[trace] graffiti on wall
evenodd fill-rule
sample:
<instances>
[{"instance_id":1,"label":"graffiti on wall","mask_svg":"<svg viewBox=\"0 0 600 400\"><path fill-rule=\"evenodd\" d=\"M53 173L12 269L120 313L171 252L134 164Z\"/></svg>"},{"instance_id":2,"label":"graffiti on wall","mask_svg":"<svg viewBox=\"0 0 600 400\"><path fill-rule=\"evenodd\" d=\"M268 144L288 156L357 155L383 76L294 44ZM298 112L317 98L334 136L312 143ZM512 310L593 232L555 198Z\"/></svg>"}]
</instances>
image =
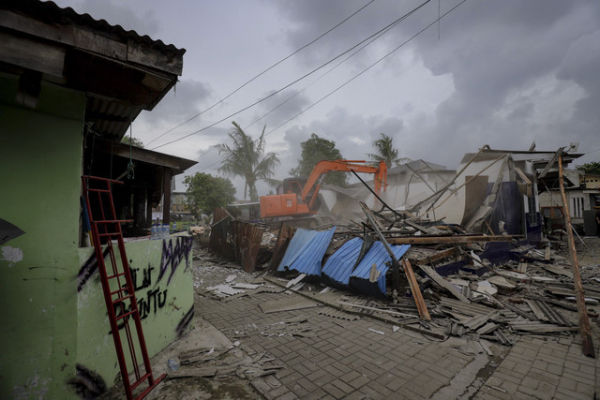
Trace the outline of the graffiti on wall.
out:
<instances>
[{"instance_id":1,"label":"graffiti on wall","mask_svg":"<svg viewBox=\"0 0 600 400\"><path fill-rule=\"evenodd\" d=\"M163 241L163 245L159 275L157 281L157 285L161 280L170 266L170 273L167 282L169 284L176 270L184 257L186 264L186 272L189 267L189 254L193 244L193 238L186 236L180 236L175 239L175 244L173 247L173 240L169 240L168 246L165 239Z\"/></svg>"},{"instance_id":2,"label":"graffiti on wall","mask_svg":"<svg viewBox=\"0 0 600 400\"><path fill-rule=\"evenodd\" d=\"M179 338L185 333L186 329L189 325L193 318L194 314L194 306L193 304L190 308L182 318L179 322L176 328L177 337Z\"/></svg>"},{"instance_id":3,"label":"graffiti on wall","mask_svg":"<svg viewBox=\"0 0 600 400\"><path fill-rule=\"evenodd\" d=\"M85 399L94 399L107 391L107 385L101 376L96 372L88 368L81 364L76 364L76 375L69 379L67 383L71 386L80 398Z\"/></svg>"},{"instance_id":4,"label":"graffiti on wall","mask_svg":"<svg viewBox=\"0 0 600 400\"><path fill-rule=\"evenodd\" d=\"M189 268L189 257L193 244L193 237L180 236L169 239L163 239L161 257L158 265L150 263L145 267L141 268L133 265L133 259L129 261L131 275L138 309L142 320L151 315L155 315L167 305L168 287L158 287L159 283L166 277L166 286L169 285L175 273L184 260L186 265L185 270ZM98 265L95 253L92 253L83 264L78 273L77 278L78 283L77 287L78 293L82 290L87 282L98 272ZM131 311L132 305L131 301L124 301L115 304L115 313L118 317ZM105 259L109 256L109 250L107 246L102 252ZM125 322L122 318L119 325L119 329L124 328ZM110 269L110 261L106 267ZM128 293L124 289L124 294Z\"/></svg>"},{"instance_id":5,"label":"graffiti on wall","mask_svg":"<svg viewBox=\"0 0 600 400\"><path fill-rule=\"evenodd\" d=\"M77 276L78 285L77 287L77 291L80 292L84 286L92 276L98 269L98 265L96 256L95 252L93 252L84 263L80 269ZM103 251L103 257L105 258L108 256L109 250L107 246Z\"/></svg>"}]
</instances>

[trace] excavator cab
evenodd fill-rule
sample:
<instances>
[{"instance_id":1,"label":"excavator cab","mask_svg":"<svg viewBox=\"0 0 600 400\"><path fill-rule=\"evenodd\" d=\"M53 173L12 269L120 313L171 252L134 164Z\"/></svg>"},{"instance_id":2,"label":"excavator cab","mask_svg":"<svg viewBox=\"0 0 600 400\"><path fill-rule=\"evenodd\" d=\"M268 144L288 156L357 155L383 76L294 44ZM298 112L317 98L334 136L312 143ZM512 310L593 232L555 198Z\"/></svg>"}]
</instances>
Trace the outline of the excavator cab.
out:
<instances>
[{"instance_id":1,"label":"excavator cab","mask_svg":"<svg viewBox=\"0 0 600 400\"><path fill-rule=\"evenodd\" d=\"M289 216L302 215L312 213L307 206L300 201L302 190L306 183L306 178L291 177L293 178L286 178L278 189L279 194L260 197L260 209L262 218Z\"/></svg>"},{"instance_id":2,"label":"excavator cab","mask_svg":"<svg viewBox=\"0 0 600 400\"><path fill-rule=\"evenodd\" d=\"M374 180L375 192L379 193L381 189L385 190L387 183L387 169L386 165L382 160L377 167L368 165L366 161L358 160L322 160L314 168L309 177L305 180L301 178L291 178L285 179L280 189L278 190L279 194L260 197L260 206L261 218L305 216L316 213L319 207L318 196L322 175L330 171L348 171L374 174Z\"/></svg>"}]
</instances>

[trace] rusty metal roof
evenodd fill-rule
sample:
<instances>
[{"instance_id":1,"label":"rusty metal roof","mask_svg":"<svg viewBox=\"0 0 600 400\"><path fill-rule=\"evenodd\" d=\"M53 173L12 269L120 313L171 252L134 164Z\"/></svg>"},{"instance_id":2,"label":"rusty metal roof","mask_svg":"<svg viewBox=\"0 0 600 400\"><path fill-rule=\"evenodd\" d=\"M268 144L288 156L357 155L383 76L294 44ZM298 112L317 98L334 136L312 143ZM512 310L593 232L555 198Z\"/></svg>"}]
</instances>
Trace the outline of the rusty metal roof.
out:
<instances>
[{"instance_id":1,"label":"rusty metal roof","mask_svg":"<svg viewBox=\"0 0 600 400\"><path fill-rule=\"evenodd\" d=\"M105 33L119 38L123 40L132 40L150 46L164 53L168 53L177 56L181 56L187 51L176 47L172 44L166 44L161 40L155 40L146 35L141 35L133 30L127 30L120 25L113 25L103 19L95 19L88 13L80 14L70 7L61 8L55 3L51 1L25 0L3 0L0 4L0 8L9 9L18 12L33 16L45 22L63 24L73 24L82 25Z\"/></svg>"}]
</instances>

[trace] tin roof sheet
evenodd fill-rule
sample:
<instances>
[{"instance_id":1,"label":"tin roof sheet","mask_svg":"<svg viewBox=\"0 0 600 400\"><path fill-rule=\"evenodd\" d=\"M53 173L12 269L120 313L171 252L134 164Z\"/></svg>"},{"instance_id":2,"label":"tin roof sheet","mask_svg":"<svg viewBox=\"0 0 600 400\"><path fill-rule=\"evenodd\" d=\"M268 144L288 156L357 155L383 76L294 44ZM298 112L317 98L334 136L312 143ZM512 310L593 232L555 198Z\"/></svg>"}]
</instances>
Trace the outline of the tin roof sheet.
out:
<instances>
[{"instance_id":1,"label":"tin roof sheet","mask_svg":"<svg viewBox=\"0 0 600 400\"><path fill-rule=\"evenodd\" d=\"M321 270L322 260L328 247L333 237L336 227L333 227L326 231L313 231L300 228L295 233L278 268L278 271L293 270L309 275L321 275Z\"/></svg>"},{"instance_id":2,"label":"tin roof sheet","mask_svg":"<svg viewBox=\"0 0 600 400\"><path fill-rule=\"evenodd\" d=\"M363 244L363 240L357 237L347 241L333 254L329 257L322 270L323 274L339 284L348 285L352 270L359 256Z\"/></svg>"},{"instance_id":3,"label":"tin roof sheet","mask_svg":"<svg viewBox=\"0 0 600 400\"><path fill-rule=\"evenodd\" d=\"M371 292L369 277L372 264L376 264L376 268L380 273L377 282L378 291L382 294L386 295L386 274L389 269L388 263L392 261L382 242L376 241L371 247L354 271L352 272L350 284L362 292ZM391 245L392 251L398 260L402 258L405 253L409 250L410 245ZM367 282L359 282L362 280Z\"/></svg>"}]
</instances>

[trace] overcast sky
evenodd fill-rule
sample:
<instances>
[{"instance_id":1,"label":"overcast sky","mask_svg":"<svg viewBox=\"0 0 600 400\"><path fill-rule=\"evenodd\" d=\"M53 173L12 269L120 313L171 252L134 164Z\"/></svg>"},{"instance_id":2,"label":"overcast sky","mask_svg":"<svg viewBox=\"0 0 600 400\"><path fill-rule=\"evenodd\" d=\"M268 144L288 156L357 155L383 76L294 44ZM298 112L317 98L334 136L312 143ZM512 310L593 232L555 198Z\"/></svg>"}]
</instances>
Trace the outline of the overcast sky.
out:
<instances>
[{"instance_id":1,"label":"overcast sky","mask_svg":"<svg viewBox=\"0 0 600 400\"><path fill-rule=\"evenodd\" d=\"M300 156L299 144L313 133L335 141L345 159L365 159L380 131L391 136L402 157L419 158L455 168L464 153L475 151L486 143L493 148L526 150L534 140L538 150L553 150L577 141L581 152L590 152L579 163L600 160L600 3L596 0L469 0L368 71L287 124L282 124L394 49L455 6L460 0L433 0L326 75L342 58L266 101L204 132L156 150L199 161L192 171L217 172L219 157L211 146L225 141L233 119L256 138L266 123L268 150L276 152L282 161L275 178L285 178ZM143 112L133 124L133 133L150 148L185 135L243 108L323 64L421 4L424 0L375 0L347 22L247 86L220 105L156 141L150 142L173 126L213 104L253 76L335 25L371 0L265 0L175 1L59 0L58 4L83 12L187 50L179 83L152 112ZM289 98L287 102L256 123L251 123Z\"/></svg>"}]
</instances>

